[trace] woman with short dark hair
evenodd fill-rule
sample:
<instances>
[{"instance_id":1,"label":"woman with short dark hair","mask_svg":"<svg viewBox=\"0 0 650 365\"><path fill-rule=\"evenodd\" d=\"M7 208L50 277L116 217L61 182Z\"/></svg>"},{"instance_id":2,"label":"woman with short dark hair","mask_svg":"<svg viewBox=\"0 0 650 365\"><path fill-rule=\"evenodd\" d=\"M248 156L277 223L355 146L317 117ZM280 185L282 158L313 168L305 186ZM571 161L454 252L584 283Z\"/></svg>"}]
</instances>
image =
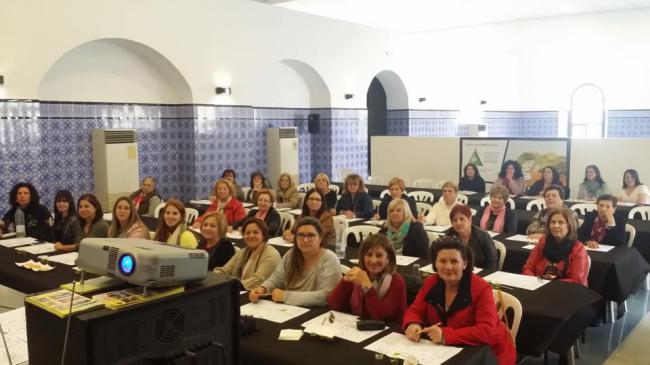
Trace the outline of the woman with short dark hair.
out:
<instances>
[{"instance_id":1,"label":"woman with short dark hair","mask_svg":"<svg viewBox=\"0 0 650 365\"><path fill-rule=\"evenodd\" d=\"M542 169L542 174L541 178L531 185L526 191L526 195L531 196L536 196L541 195L546 187L553 185L561 185L559 173L555 167L547 166Z\"/></svg>"},{"instance_id":2,"label":"woman with short dark hair","mask_svg":"<svg viewBox=\"0 0 650 365\"><path fill-rule=\"evenodd\" d=\"M498 179L495 181L494 186L502 186L506 187L511 195L518 195L524 193L524 179L522 169L520 163L514 160L508 160L503 163L500 171L498 175Z\"/></svg>"}]
</instances>

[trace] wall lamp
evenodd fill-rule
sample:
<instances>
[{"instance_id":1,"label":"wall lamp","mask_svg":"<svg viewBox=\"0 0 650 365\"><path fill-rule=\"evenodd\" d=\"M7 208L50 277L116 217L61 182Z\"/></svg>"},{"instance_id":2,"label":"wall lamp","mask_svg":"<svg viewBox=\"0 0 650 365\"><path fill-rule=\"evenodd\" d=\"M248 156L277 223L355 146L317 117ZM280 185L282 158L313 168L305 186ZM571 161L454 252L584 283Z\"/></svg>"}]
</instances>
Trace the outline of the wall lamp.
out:
<instances>
[{"instance_id":1,"label":"wall lamp","mask_svg":"<svg viewBox=\"0 0 650 365\"><path fill-rule=\"evenodd\" d=\"M345 99L352 99L354 96L354 94L346 94L344 95Z\"/></svg>"},{"instance_id":2,"label":"wall lamp","mask_svg":"<svg viewBox=\"0 0 650 365\"><path fill-rule=\"evenodd\" d=\"M216 87L216 89L215 90L217 95L231 95L231 88L229 87Z\"/></svg>"},{"instance_id":3,"label":"wall lamp","mask_svg":"<svg viewBox=\"0 0 650 365\"><path fill-rule=\"evenodd\" d=\"M426 100L426 98L425 97L422 97L418 98L418 101L421 102L425 102Z\"/></svg>"},{"instance_id":4,"label":"wall lamp","mask_svg":"<svg viewBox=\"0 0 650 365\"><path fill-rule=\"evenodd\" d=\"M0 85L3 85L4 83L4 76L2 75L0 75Z\"/></svg>"}]
</instances>

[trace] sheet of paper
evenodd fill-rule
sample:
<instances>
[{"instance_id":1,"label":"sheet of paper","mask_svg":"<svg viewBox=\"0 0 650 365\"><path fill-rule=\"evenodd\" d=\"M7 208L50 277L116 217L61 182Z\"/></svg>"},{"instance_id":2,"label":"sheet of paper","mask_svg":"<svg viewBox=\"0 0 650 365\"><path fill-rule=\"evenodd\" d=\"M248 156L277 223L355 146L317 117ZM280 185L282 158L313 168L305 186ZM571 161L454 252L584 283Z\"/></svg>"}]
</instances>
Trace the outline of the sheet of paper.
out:
<instances>
[{"instance_id":1,"label":"sheet of paper","mask_svg":"<svg viewBox=\"0 0 650 365\"><path fill-rule=\"evenodd\" d=\"M463 194L467 196L473 195L478 193L473 191L460 190L459 193Z\"/></svg>"},{"instance_id":2,"label":"sheet of paper","mask_svg":"<svg viewBox=\"0 0 650 365\"><path fill-rule=\"evenodd\" d=\"M365 349L383 354L390 357L404 359L410 355L416 357L419 365L437 365L441 364L457 354L463 350L461 348L432 343L430 340L422 339L418 342L414 342L410 340L404 335L393 332L363 348Z\"/></svg>"},{"instance_id":3,"label":"sheet of paper","mask_svg":"<svg viewBox=\"0 0 650 365\"><path fill-rule=\"evenodd\" d=\"M294 245L293 243L285 241L283 238L284 237L275 237L268 240L268 243L273 245L285 247L293 247Z\"/></svg>"},{"instance_id":4,"label":"sheet of paper","mask_svg":"<svg viewBox=\"0 0 650 365\"><path fill-rule=\"evenodd\" d=\"M617 204L620 206L624 206L631 207L636 205L636 203L628 202L620 202L620 200Z\"/></svg>"},{"instance_id":5,"label":"sheet of paper","mask_svg":"<svg viewBox=\"0 0 650 365\"><path fill-rule=\"evenodd\" d=\"M54 244L50 243L41 243L43 244L38 244L36 245L17 248L17 250L27 252L31 254L38 255L46 253L55 252Z\"/></svg>"},{"instance_id":6,"label":"sheet of paper","mask_svg":"<svg viewBox=\"0 0 650 365\"><path fill-rule=\"evenodd\" d=\"M425 225L424 228L425 230L433 232L442 233L449 229L452 226L448 225L444 226L430 225Z\"/></svg>"},{"instance_id":7,"label":"sheet of paper","mask_svg":"<svg viewBox=\"0 0 650 365\"><path fill-rule=\"evenodd\" d=\"M0 339L0 364L7 364L11 363L15 365L24 364L28 364L28 353L26 329L26 320L24 306L16 309L0 314L0 323L11 358L11 362L8 361L6 353L7 352L4 346L4 342Z\"/></svg>"},{"instance_id":8,"label":"sheet of paper","mask_svg":"<svg viewBox=\"0 0 650 365\"><path fill-rule=\"evenodd\" d=\"M286 212L291 210L290 208L286 207L282 208L276 208L275 207L276 211L281 212Z\"/></svg>"},{"instance_id":9,"label":"sheet of paper","mask_svg":"<svg viewBox=\"0 0 650 365\"><path fill-rule=\"evenodd\" d=\"M419 259L419 257L405 256L401 255L397 255L396 258L396 262L398 266L408 266Z\"/></svg>"},{"instance_id":10,"label":"sheet of paper","mask_svg":"<svg viewBox=\"0 0 650 365\"><path fill-rule=\"evenodd\" d=\"M242 233L238 231L234 231L232 232L228 232L225 236L231 239L243 239Z\"/></svg>"},{"instance_id":11,"label":"sheet of paper","mask_svg":"<svg viewBox=\"0 0 650 365\"><path fill-rule=\"evenodd\" d=\"M598 248L589 248L585 246L587 250L594 251L604 252L608 252L614 248L615 246L601 244L600 243Z\"/></svg>"},{"instance_id":12,"label":"sheet of paper","mask_svg":"<svg viewBox=\"0 0 650 365\"><path fill-rule=\"evenodd\" d=\"M320 335L327 337L331 337L330 334L337 337L353 342L358 343L363 341L385 330L367 331L361 331L357 330L356 325L358 318L357 316L337 311L331 311L323 314L303 323L302 326L305 327L305 333L308 333ZM330 313L333 313L333 322L329 322Z\"/></svg>"},{"instance_id":13,"label":"sheet of paper","mask_svg":"<svg viewBox=\"0 0 650 365\"><path fill-rule=\"evenodd\" d=\"M292 209L287 212L293 215L301 215L302 213L302 209Z\"/></svg>"},{"instance_id":14,"label":"sheet of paper","mask_svg":"<svg viewBox=\"0 0 650 365\"><path fill-rule=\"evenodd\" d=\"M287 329L283 329L284 330L281 330L278 338L279 340L294 341L299 341L303 334L303 330Z\"/></svg>"},{"instance_id":15,"label":"sheet of paper","mask_svg":"<svg viewBox=\"0 0 650 365\"><path fill-rule=\"evenodd\" d=\"M532 239L525 235L519 234L517 234L506 238L506 240L521 242L528 243L536 243L539 241L536 239Z\"/></svg>"},{"instance_id":16,"label":"sheet of paper","mask_svg":"<svg viewBox=\"0 0 650 365\"><path fill-rule=\"evenodd\" d=\"M75 262L78 256L78 252L71 252L66 254L51 256L39 256L39 258L44 258L48 260L50 262L54 262L63 264L71 266L75 266L76 264Z\"/></svg>"},{"instance_id":17,"label":"sheet of paper","mask_svg":"<svg viewBox=\"0 0 650 365\"><path fill-rule=\"evenodd\" d=\"M487 231L487 232L490 236L492 238L500 234L501 233L491 231Z\"/></svg>"},{"instance_id":18,"label":"sheet of paper","mask_svg":"<svg viewBox=\"0 0 650 365\"><path fill-rule=\"evenodd\" d=\"M376 226L380 226L380 227L384 225L385 224L385 220L369 220L365 222L364 223L364 224Z\"/></svg>"},{"instance_id":19,"label":"sheet of paper","mask_svg":"<svg viewBox=\"0 0 650 365\"><path fill-rule=\"evenodd\" d=\"M434 272L432 264L429 264L425 266L420 268L420 271L426 273L431 274L435 273ZM473 269L473 273L477 274L483 270L483 269L478 267L474 267Z\"/></svg>"},{"instance_id":20,"label":"sheet of paper","mask_svg":"<svg viewBox=\"0 0 650 365\"><path fill-rule=\"evenodd\" d=\"M267 300L261 300L257 303L249 303L240 307L240 311L241 315L247 315L277 323L282 323L299 316L309 311L309 309L296 306L277 303Z\"/></svg>"},{"instance_id":21,"label":"sheet of paper","mask_svg":"<svg viewBox=\"0 0 650 365\"><path fill-rule=\"evenodd\" d=\"M113 217L112 218L112 213L104 213L103 215L103 219L107 221L112 221Z\"/></svg>"},{"instance_id":22,"label":"sheet of paper","mask_svg":"<svg viewBox=\"0 0 650 365\"><path fill-rule=\"evenodd\" d=\"M243 203L243 207L246 208L250 208L254 206L254 204L250 203Z\"/></svg>"},{"instance_id":23,"label":"sheet of paper","mask_svg":"<svg viewBox=\"0 0 650 365\"><path fill-rule=\"evenodd\" d=\"M523 195L525 196L520 196L521 199L530 200L540 199L543 197L539 196L529 196Z\"/></svg>"},{"instance_id":24,"label":"sheet of paper","mask_svg":"<svg viewBox=\"0 0 650 365\"><path fill-rule=\"evenodd\" d=\"M0 240L0 245L5 246L3 247L11 248L28 245L33 244L38 242L38 240L34 238L30 237L24 237L22 238L16 238Z\"/></svg>"},{"instance_id":25,"label":"sheet of paper","mask_svg":"<svg viewBox=\"0 0 650 365\"><path fill-rule=\"evenodd\" d=\"M519 274L515 274L501 271L497 271L483 278L487 281L493 284L497 284L507 286L515 287L530 290L535 290L541 287L549 282L549 280L545 280L537 277Z\"/></svg>"},{"instance_id":26,"label":"sheet of paper","mask_svg":"<svg viewBox=\"0 0 650 365\"><path fill-rule=\"evenodd\" d=\"M206 199L202 200L190 200L189 202L190 204L205 205L210 205L213 203L209 200Z\"/></svg>"},{"instance_id":27,"label":"sheet of paper","mask_svg":"<svg viewBox=\"0 0 650 365\"><path fill-rule=\"evenodd\" d=\"M536 245L530 244L524 246L521 248L525 249L530 250L534 249Z\"/></svg>"},{"instance_id":28,"label":"sheet of paper","mask_svg":"<svg viewBox=\"0 0 650 365\"><path fill-rule=\"evenodd\" d=\"M4 239L6 238L15 237L16 235L16 233L14 232L7 232L9 233L2 234L0 237L0 238Z\"/></svg>"}]
</instances>

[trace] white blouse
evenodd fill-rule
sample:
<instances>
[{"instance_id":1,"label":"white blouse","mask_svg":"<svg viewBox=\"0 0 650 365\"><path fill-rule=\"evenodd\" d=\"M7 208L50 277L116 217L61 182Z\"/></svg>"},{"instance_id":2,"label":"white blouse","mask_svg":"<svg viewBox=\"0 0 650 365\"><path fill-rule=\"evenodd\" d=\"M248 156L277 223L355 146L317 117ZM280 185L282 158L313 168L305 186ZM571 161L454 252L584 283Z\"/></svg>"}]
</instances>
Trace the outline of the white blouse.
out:
<instances>
[{"instance_id":1,"label":"white blouse","mask_svg":"<svg viewBox=\"0 0 650 365\"><path fill-rule=\"evenodd\" d=\"M642 184L635 187L631 194L628 195L625 189L621 190L618 197L619 201L622 202L637 203L639 195L645 194L647 199L643 202L639 203L650 204L650 193L646 185Z\"/></svg>"}]
</instances>

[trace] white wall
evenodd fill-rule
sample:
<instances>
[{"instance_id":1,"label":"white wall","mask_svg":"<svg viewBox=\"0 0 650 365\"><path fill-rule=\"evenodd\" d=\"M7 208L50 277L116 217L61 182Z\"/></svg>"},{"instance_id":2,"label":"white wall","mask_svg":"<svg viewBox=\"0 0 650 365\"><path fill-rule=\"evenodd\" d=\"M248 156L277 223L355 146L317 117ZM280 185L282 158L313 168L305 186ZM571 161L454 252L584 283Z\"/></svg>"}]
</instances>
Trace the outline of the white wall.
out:
<instances>
[{"instance_id":1,"label":"white wall","mask_svg":"<svg viewBox=\"0 0 650 365\"><path fill-rule=\"evenodd\" d=\"M365 107L365 95L373 76L385 68L386 35L383 31L336 21L242 0L198 0L187 3L174 0L152 0L130 1L68 0L56 2L3 0L3 19L0 23L0 42L3 46L0 56L0 71L6 78L0 97L36 99L39 84L50 67L67 52L89 41L107 38L123 38L143 44L158 52L177 68L190 87L195 103L304 107L311 107L307 85L297 72L280 62L285 59L295 59L309 64L320 74L329 88L333 107ZM139 99L128 101L157 102L161 99L145 93L117 87L112 90L117 99ZM60 80L60 88L76 89L78 77L69 76ZM232 86L232 95L216 97L214 86ZM94 59L99 69L106 69L106 62ZM345 92L357 95L354 99L344 100Z\"/></svg>"}]
</instances>

